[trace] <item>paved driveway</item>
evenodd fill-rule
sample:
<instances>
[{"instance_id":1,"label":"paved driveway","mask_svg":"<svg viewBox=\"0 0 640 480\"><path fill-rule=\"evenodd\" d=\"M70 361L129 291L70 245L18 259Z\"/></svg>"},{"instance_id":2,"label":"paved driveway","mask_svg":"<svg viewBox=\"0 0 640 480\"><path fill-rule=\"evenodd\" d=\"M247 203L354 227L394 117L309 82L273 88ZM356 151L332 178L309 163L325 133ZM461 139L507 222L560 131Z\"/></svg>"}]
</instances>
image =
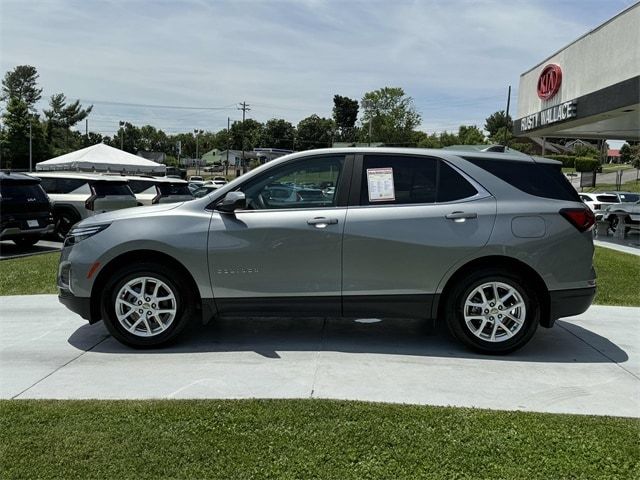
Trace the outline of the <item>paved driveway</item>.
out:
<instances>
[{"instance_id":1,"label":"paved driveway","mask_svg":"<svg viewBox=\"0 0 640 480\"><path fill-rule=\"evenodd\" d=\"M368 322L332 319L242 319L221 321L202 327L195 324L174 348L137 352L122 346L110 337L101 323L90 326L58 304L55 295L3 297L0 301L0 396L4 398L110 398L328 398L505 409L640 417L640 308L592 307L586 314L559 322L553 330L540 329L532 342L521 351L506 357L489 357L473 354L448 337L446 331L431 331L423 321Z\"/></svg>"}]
</instances>

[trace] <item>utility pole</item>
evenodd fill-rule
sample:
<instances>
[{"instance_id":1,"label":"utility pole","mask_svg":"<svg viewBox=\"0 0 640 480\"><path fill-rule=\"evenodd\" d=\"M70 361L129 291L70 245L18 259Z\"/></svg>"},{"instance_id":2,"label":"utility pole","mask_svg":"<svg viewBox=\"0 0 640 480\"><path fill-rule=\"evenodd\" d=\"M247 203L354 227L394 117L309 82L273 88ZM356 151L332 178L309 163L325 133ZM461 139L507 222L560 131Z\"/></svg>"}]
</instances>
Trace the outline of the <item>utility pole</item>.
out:
<instances>
[{"instance_id":1,"label":"utility pole","mask_svg":"<svg viewBox=\"0 0 640 480\"><path fill-rule=\"evenodd\" d=\"M230 136L230 117L228 117L227 122L227 126L226 153L225 174L226 177L228 175L229 163L229 152L230 144L229 146Z\"/></svg>"},{"instance_id":2,"label":"utility pole","mask_svg":"<svg viewBox=\"0 0 640 480\"><path fill-rule=\"evenodd\" d=\"M506 111L506 117L505 119L507 126L505 129L504 141L505 151L508 146L508 127L509 123L508 121L509 117L510 99L511 91L511 87L509 84L508 89L508 93Z\"/></svg>"},{"instance_id":3,"label":"utility pole","mask_svg":"<svg viewBox=\"0 0 640 480\"><path fill-rule=\"evenodd\" d=\"M123 146L124 126L125 122L121 121L119 122L120 130L121 149L122 150L123 150Z\"/></svg>"},{"instance_id":4,"label":"utility pole","mask_svg":"<svg viewBox=\"0 0 640 480\"><path fill-rule=\"evenodd\" d=\"M238 110L242 110L243 114L242 123L242 155L241 159L242 167L242 174L246 173L247 170L245 158L245 116L247 110L251 110L246 102L247 101L243 101L238 108Z\"/></svg>"},{"instance_id":5,"label":"utility pole","mask_svg":"<svg viewBox=\"0 0 640 480\"><path fill-rule=\"evenodd\" d=\"M194 129L194 133L196 138L196 175L200 175L200 170L199 151L199 135L203 133L204 131L200 129Z\"/></svg>"},{"instance_id":6,"label":"utility pole","mask_svg":"<svg viewBox=\"0 0 640 480\"><path fill-rule=\"evenodd\" d=\"M369 148L371 146L372 134L372 128L373 112L370 112L369 124L368 129L368 144ZM362 103L363 108L367 109L373 107L373 102L369 100L363 100Z\"/></svg>"},{"instance_id":7,"label":"utility pole","mask_svg":"<svg viewBox=\"0 0 640 480\"><path fill-rule=\"evenodd\" d=\"M30 174L33 170L32 169L32 119L30 119L29 122L29 170Z\"/></svg>"},{"instance_id":8,"label":"utility pole","mask_svg":"<svg viewBox=\"0 0 640 480\"><path fill-rule=\"evenodd\" d=\"M88 129L88 119L85 119L85 133L86 145L89 146Z\"/></svg>"}]
</instances>

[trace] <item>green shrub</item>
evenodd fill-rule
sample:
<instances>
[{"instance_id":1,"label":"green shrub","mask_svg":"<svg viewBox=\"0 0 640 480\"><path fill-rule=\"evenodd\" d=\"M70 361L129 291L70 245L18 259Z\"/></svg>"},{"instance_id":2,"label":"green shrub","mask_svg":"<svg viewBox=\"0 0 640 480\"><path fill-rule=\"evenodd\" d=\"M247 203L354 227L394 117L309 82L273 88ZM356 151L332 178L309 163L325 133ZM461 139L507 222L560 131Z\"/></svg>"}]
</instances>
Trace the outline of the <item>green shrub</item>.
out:
<instances>
[{"instance_id":1,"label":"green shrub","mask_svg":"<svg viewBox=\"0 0 640 480\"><path fill-rule=\"evenodd\" d=\"M575 167L576 171L581 172L589 172L596 171L600 165L598 160L588 157L575 157Z\"/></svg>"},{"instance_id":2,"label":"green shrub","mask_svg":"<svg viewBox=\"0 0 640 480\"><path fill-rule=\"evenodd\" d=\"M566 168L573 168L575 167L575 163L576 157L572 155L557 155L553 154L555 155L545 155L546 158L557 160L562 162L562 166Z\"/></svg>"}]
</instances>

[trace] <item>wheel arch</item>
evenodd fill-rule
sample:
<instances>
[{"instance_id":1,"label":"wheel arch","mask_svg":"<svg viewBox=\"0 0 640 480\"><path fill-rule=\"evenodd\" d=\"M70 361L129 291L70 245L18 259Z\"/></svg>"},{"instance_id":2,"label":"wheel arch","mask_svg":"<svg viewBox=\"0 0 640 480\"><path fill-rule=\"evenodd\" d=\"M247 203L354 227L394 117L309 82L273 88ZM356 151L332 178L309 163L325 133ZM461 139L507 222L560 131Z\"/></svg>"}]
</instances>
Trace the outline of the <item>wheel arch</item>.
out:
<instances>
[{"instance_id":1,"label":"wheel arch","mask_svg":"<svg viewBox=\"0 0 640 480\"><path fill-rule=\"evenodd\" d=\"M147 262L158 262L173 269L187 281L187 287L193 294L196 301L195 309L201 313L203 309L203 303L195 280L189 271L182 263L172 256L166 253L155 250L143 249L138 249L126 252L115 257L101 268L91 288L91 299L90 303L92 323L101 319L101 294L109 278L119 269L126 265L142 261Z\"/></svg>"},{"instance_id":2,"label":"wheel arch","mask_svg":"<svg viewBox=\"0 0 640 480\"><path fill-rule=\"evenodd\" d=\"M550 318L550 296L545 282L535 269L520 260L512 257L497 255L492 255L475 259L468 262L457 269L447 280L441 294L439 295L437 303L433 307L433 312L437 318L444 318L449 295L451 294L454 285L462 278L474 271L484 268L500 269L504 269L506 273L511 273L515 272L528 280L532 283L540 302L540 325L548 328L553 325L553 319Z\"/></svg>"}]
</instances>

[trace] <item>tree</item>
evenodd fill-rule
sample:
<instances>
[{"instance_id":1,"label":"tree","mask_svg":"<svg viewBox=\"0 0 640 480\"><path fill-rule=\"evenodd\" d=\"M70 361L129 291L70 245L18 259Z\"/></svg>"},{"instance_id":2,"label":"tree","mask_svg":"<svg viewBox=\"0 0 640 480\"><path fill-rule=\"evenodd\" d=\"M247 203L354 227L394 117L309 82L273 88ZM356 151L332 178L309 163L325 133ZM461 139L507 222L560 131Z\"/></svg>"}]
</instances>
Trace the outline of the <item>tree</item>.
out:
<instances>
[{"instance_id":1,"label":"tree","mask_svg":"<svg viewBox=\"0 0 640 480\"><path fill-rule=\"evenodd\" d=\"M3 153L2 158L5 168L24 169L29 169L29 129L31 124L32 152L32 167L38 162L47 159L49 153L44 133L44 128L37 115L31 114L26 103L17 97L11 97L8 102L7 107L3 115L3 122L6 129L3 136Z\"/></svg>"},{"instance_id":2,"label":"tree","mask_svg":"<svg viewBox=\"0 0 640 480\"><path fill-rule=\"evenodd\" d=\"M84 141L76 136L71 134L70 128L74 126L86 118L92 110L93 105L83 108L78 99L74 103L67 104L67 99L63 93L59 93L51 96L49 103L51 109L43 111L46 121L47 140L54 155L59 155L73 151L83 146Z\"/></svg>"},{"instance_id":3,"label":"tree","mask_svg":"<svg viewBox=\"0 0 640 480\"><path fill-rule=\"evenodd\" d=\"M501 128L507 128L510 133L513 129L513 122L511 116L506 115L505 111L501 110L493 113L488 117L486 118L484 128L488 132L488 136L491 137L497 138L497 134ZM501 142L495 142L498 143L503 143Z\"/></svg>"},{"instance_id":4,"label":"tree","mask_svg":"<svg viewBox=\"0 0 640 480\"><path fill-rule=\"evenodd\" d=\"M11 99L17 99L24 102L30 112L35 113L35 105L37 101L41 99L42 88L38 88L37 81L39 76L35 67L27 65L16 66L13 71L7 71L2 82L2 93L0 96L0 100L8 102Z\"/></svg>"},{"instance_id":5,"label":"tree","mask_svg":"<svg viewBox=\"0 0 640 480\"><path fill-rule=\"evenodd\" d=\"M304 150L318 148L331 147L333 142L333 137L335 126L334 121L314 114L300 121L297 127L296 148L299 150Z\"/></svg>"},{"instance_id":6,"label":"tree","mask_svg":"<svg viewBox=\"0 0 640 480\"><path fill-rule=\"evenodd\" d=\"M333 119L335 123L337 136L342 141L355 141L356 128L356 124L359 108L358 102L359 101L338 95L335 95L333 99L334 104L333 111Z\"/></svg>"},{"instance_id":7,"label":"tree","mask_svg":"<svg viewBox=\"0 0 640 480\"><path fill-rule=\"evenodd\" d=\"M632 151L631 147L628 143L624 143L626 144L623 144L619 151L620 155L620 162L623 163L631 163L632 159Z\"/></svg>"},{"instance_id":8,"label":"tree","mask_svg":"<svg viewBox=\"0 0 640 480\"><path fill-rule=\"evenodd\" d=\"M362 120L363 127L361 136L368 138L369 125L371 122L372 141L381 142L392 145L406 145L412 143L413 130L421 123L421 116L416 110L411 97L407 96L402 88L396 87L385 87L381 89L365 93L361 102L364 114Z\"/></svg>"},{"instance_id":9,"label":"tree","mask_svg":"<svg viewBox=\"0 0 640 480\"><path fill-rule=\"evenodd\" d=\"M261 143L262 146L267 147L286 149L292 149L295 137L295 127L289 122L283 119L272 119L267 121L264 127Z\"/></svg>"},{"instance_id":10,"label":"tree","mask_svg":"<svg viewBox=\"0 0 640 480\"><path fill-rule=\"evenodd\" d=\"M459 138L458 137L455 133L450 133L445 130L445 131L441 132L439 136L439 140L442 147L450 146L459 144L460 142Z\"/></svg>"},{"instance_id":11,"label":"tree","mask_svg":"<svg viewBox=\"0 0 640 480\"><path fill-rule=\"evenodd\" d=\"M640 169L640 144L636 144L636 145L630 147L630 162L634 168Z\"/></svg>"},{"instance_id":12,"label":"tree","mask_svg":"<svg viewBox=\"0 0 640 480\"><path fill-rule=\"evenodd\" d=\"M441 144L437 134L435 133L428 135L427 133L420 131L414 131L413 141L416 147L421 148L441 148Z\"/></svg>"},{"instance_id":13,"label":"tree","mask_svg":"<svg viewBox=\"0 0 640 480\"><path fill-rule=\"evenodd\" d=\"M244 138L244 151L250 151L254 148L261 146L261 141L263 137L263 124L253 119L245 119L244 126L242 121L236 121L231 124L231 149L239 150L243 150L243 136Z\"/></svg>"},{"instance_id":14,"label":"tree","mask_svg":"<svg viewBox=\"0 0 640 480\"><path fill-rule=\"evenodd\" d=\"M459 143L463 145L472 145L483 144L485 143L485 139L484 135L476 125L470 126L461 125L459 128L458 135Z\"/></svg>"}]
</instances>

